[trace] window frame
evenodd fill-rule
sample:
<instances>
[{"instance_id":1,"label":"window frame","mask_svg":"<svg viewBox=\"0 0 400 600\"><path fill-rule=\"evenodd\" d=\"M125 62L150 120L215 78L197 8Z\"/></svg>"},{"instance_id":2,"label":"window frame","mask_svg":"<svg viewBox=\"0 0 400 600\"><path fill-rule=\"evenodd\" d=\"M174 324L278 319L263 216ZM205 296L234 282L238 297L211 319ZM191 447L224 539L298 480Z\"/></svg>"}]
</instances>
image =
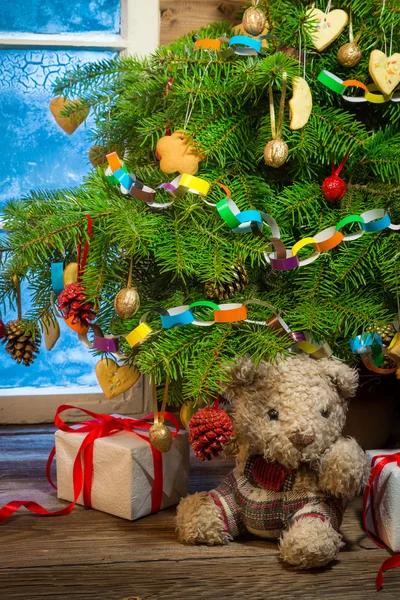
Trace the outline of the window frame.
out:
<instances>
[{"instance_id":1,"label":"window frame","mask_svg":"<svg viewBox=\"0 0 400 600\"><path fill-rule=\"evenodd\" d=\"M90 32L65 34L38 34L18 32L0 32L0 49L82 48L88 48L117 51L122 55L145 55L153 52L159 43L160 29L160 19L159 0L120 0L120 34ZM104 394L96 390L74 393L66 387L60 388L37 388L37 394L18 394L18 387L12 390L0 389L0 424L33 423L53 422L56 408L61 404L70 403L100 413L109 413L121 412L128 416L139 416L151 411L153 394L148 378L142 376L132 388L111 401L107 400ZM82 415L75 412L68 415L71 420L81 420Z\"/></svg>"}]
</instances>

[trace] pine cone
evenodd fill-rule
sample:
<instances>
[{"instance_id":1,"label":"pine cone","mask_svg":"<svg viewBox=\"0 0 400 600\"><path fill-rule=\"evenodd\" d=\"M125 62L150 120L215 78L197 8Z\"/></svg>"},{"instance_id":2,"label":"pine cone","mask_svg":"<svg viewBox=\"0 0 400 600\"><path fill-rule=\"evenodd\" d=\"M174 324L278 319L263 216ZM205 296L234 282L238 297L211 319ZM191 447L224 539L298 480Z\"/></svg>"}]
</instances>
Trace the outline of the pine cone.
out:
<instances>
[{"instance_id":1,"label":"pine cone","mask_svg":"<svg viewBox=\"0 0 400 600\"><path fill-rule=\"evenodd\" d=\"M393 324L389 322L389 324L382 327L372 327L368 329L368 333L376 333L380 335L382 342L384 346L389 346L392 340L396 334L396 330Z\"/></svg>"},{"instance_id":2,"label":"pine cone","mask_svg":"<svg viewBox=\"0 0 400 600\"><path fill-rule=\"evenodd\" d=\"M196 412L189 423L189 440L196 456L203 460L211 460L212 456L216 456L223 450L223 446L229 442L234 435L232 422L228 414L219 407L212 406L208 406Z\"/></svg>"},{"instance_id":3,"label":"pine cone","mask_svg":"<svg viewBox=\"0 0 400 600\"><path fill-rule=\"evenodd\" d=\"M39 353L40 336L34 324L27 320L19 319L21 320L11 321L5 326L5 336L1 343L6 345L4 346L9 355L20 364L22 362L25 366L30 366L36 358L35 352Z\"/></svg>"},{"instance_id":4,"label":"pine cone","mask_svg":"<svg viewBox=\"0 0 400 600\"><path fill-rule=\"evenodd\" d=\"M244 267L241 265L236 264L231 266L234 278L233 281L225 284L216 284L210 281L205 284L205 290L206 296L210 299L216 299L219 301L227 300L236 294L244 291L249 281L247 273Z\"/></svg>"},{"instance_id":5,"label":"pine cone","mask_svg":"<svg viewBox=\"0 0 400 600\"><path fill-rule=\"evenodd\" d=\"M80 323L83 326L87 326L95 319L95 315L92 304L86 301L86 297L84 288L81 284L75 283L70 283L63 290L58 297L58 306L66 319L73 317L72 324Z\"/></svg>"}]
</instances>

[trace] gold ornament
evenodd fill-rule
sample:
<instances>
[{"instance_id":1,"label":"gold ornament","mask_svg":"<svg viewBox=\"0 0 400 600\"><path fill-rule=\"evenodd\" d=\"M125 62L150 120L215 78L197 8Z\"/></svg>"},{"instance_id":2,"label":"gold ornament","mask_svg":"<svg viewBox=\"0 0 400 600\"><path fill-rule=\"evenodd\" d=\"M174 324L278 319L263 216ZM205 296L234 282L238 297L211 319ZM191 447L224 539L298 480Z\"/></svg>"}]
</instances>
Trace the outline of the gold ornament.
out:
<instances>
[{"instance_id":1,"label":"gold ornament","mask_svg":"<svg viewBox=\"0 0 400 600\"><path fill-rule=\"evenodd\" d=\"M76 283L78 278L78 263L74 262L75 263L70 263L65 267L63 275L64 287L72 283Z\"/></svg>"},{"instance_id":2,"label":"gold ornament","mask_svg":"<svg viewBox=\"0 0 400 600\"><path fill-rule=\"evenodd\" d=\"M119 291L114 300L114 308L116 313L120 318L124 319L129 318L135 315L138 310L140 306L140 298L137 289L133 287L127 287Z\"/></svg>"},{"instance_id":3,"label":"gold ornament","mask_svg":"<svg viewBox=\"0 0 400 600\"><path fill-rule=\"evenodd\" d=\"M287 79L287 72L282 72L282 89L280 101L278 121L278 125L276 127L275 116L275 111L272 84L269 88L269 102L272 140L268 143L264 149L264 159L266 164L274 168L277 168L284 164L288 156L288 146L284 141L280 139L283 125L284 108L285 102Z\"/></svg>"},{"instance_id":4,"label":"gold ornament","mask_svg":"<svg viewBox=\"0 0 400 600\"><path fill-rule=\"evenodd\" d=\"M266 164L271 167L278 168L283 165L286 161L288 156L288 148L287 144L283 141L279 139L274 139L269 142L266 146L264 150L264 159Z\"/></svg>"},{"instance_id":5,"label":"gold ornament","mask_svg":"<svg viewBox=\"0 0 400 600\"><path fill-rule=\"evenodd\" d=\"M127 285L127 287L122 289L115 297L114 302L114 308L117 315L123 319L129 318L136 314L140 306L140 298L137 289L131 285L132 281L133 259L131 259Z\"/></svg>"},{"instance_id":6,"label":"gold ornament","mask_svg":"<svg viewBox=\"0 0 400 600\"><path fill-rule=\"evenodd\" d=\"M253 2L253 6L249 7L243 14L242 23L244 30L249 34L253 36L258 36L263 32L266 25L266 17L262 10L257 7L257 2Z\"/></svg>"},{"instance_id":7,"label":"gold ornament","mask_svg":"<svg viewBox=\"0 0 400 600\"><path fill-rule=\"evenodd\" d=\"M149 431L149 437L150 441L154 448L162 452L168 452L171 447L173 439L170 429L163 423L157 422L152 425Z\"/></svg>"},{"instance_id":8,"label":"gold ornament","mask_svg":"<svg viewBox=\"0 0 400 600\"><path fill-rule=\"evenodd\" d=\"M342 66L350 68L356 66L360 61L362 57L362 52L360 46L354 42L348 42L341 47L338 52L337 57L339 62Z\"/></svg>"}]
</instances>

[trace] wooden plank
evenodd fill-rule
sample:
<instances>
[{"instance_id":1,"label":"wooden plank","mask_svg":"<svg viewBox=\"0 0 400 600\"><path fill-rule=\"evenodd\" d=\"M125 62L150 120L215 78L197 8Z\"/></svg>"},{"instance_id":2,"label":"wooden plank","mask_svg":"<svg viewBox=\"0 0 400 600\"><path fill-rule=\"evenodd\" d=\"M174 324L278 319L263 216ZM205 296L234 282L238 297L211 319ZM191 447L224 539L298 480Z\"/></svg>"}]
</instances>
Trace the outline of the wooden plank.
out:
<instances>
[{"instance_id":1,"label":"wooden plank","mask_svg":"<svg viewBox=\"0 0 400 600\"><path fill-rule=\"evenodd\" d=\"M167 44L179 37L187 33L198 29L214 21L228 20L235 24L241 21L236 17L244 4L243 0L231 0L223 2L214 0L160 0L161 17L160 40L160 44Z\"/></svg>"},{"instance_id":2,"label":"wooden plank","mask_svg":"<svg viewBox=\"0 0 400 600\"><path fill-rule=\"evenodd\" d=\"M361 524L361 498L349 504L342 529L346 544L337 561L326 569L298 572L279 561L277 544L248 536L223 547L183 546L176 539L173 508L131 523L97 511L77 507L70 515L53 519L34 516L22 510L1 525L0 600L16 599L33 600L41 598L68 600L105 599L119 600L138 597L144 600L220 598L263 600L299 599L307 600L328 599L362 600L375 593L374 580L380 565L388 555L386 551L378 548L366 537ZM8 427L0 429L0 505L11 499L33 499L54 510L67 503L58 501L46 480L44 472L47 455L53 444L53 426L31 426L26 428ZM218 460L205 464L193 458L191 463L190 492L213 488L232 467L232 461ZM399 598L400 570L387 573L383 597L392 600Z\"/></svg>"}]
</instances>

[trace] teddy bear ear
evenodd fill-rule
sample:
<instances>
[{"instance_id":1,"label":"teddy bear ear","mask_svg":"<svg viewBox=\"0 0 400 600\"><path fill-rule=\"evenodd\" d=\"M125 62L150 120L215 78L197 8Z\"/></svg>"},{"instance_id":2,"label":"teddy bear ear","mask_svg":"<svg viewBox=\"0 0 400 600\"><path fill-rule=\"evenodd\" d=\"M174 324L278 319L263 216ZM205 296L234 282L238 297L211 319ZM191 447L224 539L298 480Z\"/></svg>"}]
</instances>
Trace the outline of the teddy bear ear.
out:
<instances>
[{"instance_id":1,"label":"teddy bear ear","mask_svg":"<svg viewBox=\"0 0 400 600\"><path fill-rule=\"evenodd\" d=\"M225 398L229 401L234 401L241 395L243 390L254 383L258 379L261 377L262 366L257 367L249 357L245 356L237 360L235 364L227 365L227 374L228 372L227 382L224 386L222 391Z\"/></svg>"},{"instance_id":2,"label":"teddy bear ear","mask_svg":"<svg viewBox=\"0 0 400 600\"><path fill-rule=\"evenodd\" d=\"M331 358L326 359L322 359L320 363L323 363L325 373L337 388L340 395L344 398L349 398L354 396L358 387L359 377L358 371L350 367L345 363L339 360Z\"/></svg>"}]
</instances>

